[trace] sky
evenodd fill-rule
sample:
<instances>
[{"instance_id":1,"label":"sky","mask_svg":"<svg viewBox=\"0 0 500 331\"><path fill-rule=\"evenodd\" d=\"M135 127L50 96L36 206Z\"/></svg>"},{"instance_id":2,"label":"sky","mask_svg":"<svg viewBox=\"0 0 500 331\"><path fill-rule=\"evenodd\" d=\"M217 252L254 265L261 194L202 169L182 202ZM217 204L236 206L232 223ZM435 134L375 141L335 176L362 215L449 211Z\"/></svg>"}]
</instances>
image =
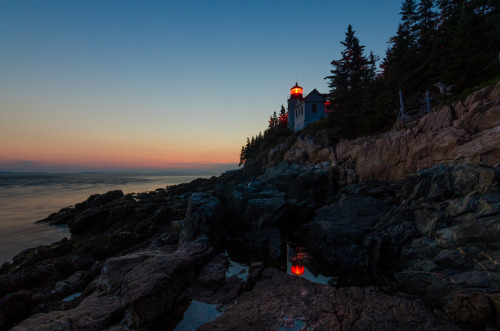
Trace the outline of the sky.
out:
<instances>
[{"instance_id":1,"label":"sky","mask_svg":"<svg viewBox=\"0 0 500 331\"><path fill-rule=\"evenodd\" d=\"M306 94L315 88L323 93L329 92L324 76L330 75L331 60L339 58L348 24L352 24L362 45L382 58L387 48L387 41L397 30L401 0L331 0L291 1L269 0L243 1L230 0L104 1L0 0L0 171L38 171L61 172L94 171L161 171L185 169L228 169L237 167L241 146L251 137L266 129L269 116L286 104L290 88L298 81Z\"/></svg>"}]
</instances>

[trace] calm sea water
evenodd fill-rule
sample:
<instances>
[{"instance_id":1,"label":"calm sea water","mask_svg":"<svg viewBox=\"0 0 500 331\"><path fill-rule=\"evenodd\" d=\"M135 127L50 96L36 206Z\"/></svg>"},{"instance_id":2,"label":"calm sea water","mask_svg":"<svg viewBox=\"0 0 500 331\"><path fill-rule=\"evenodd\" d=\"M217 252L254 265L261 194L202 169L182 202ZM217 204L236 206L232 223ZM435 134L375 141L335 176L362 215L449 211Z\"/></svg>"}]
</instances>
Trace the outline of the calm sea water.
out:
<instances>
[{"instance_id":1,"label":"calm sea water","mask_svg":"<svg viewBox=\"0 0 500 331\"><path fill-rule=\"evenodd\" d=\"M170 185L189 182L198 178L210 178L212 174L171 174L163 175L135 174L0 174L0 264L11 259L22 250L44 244L48 244L70 236L67 226L50 226L46 224L35 224L36 221L45 218L51 213L85 200L92 194L101 194L113 190L121 190L125 193L136 193L150 191Z\"/></svg>"}]
</instances>

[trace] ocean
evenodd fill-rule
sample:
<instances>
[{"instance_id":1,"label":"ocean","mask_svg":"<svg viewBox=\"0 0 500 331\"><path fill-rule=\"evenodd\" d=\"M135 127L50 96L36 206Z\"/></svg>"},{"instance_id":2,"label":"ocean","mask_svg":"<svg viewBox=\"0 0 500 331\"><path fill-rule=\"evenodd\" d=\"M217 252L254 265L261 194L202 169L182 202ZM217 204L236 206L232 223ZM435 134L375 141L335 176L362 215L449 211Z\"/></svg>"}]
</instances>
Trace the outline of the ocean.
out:
<instances>
[{"instance_id":1,"label":"ocean","mask_svg":"<svg viewBox=\"0 0 500 331\"><path fill-rule=\"evenodd\" d=\"M165 174L114 174L108 173L44 174L0 173L0 264L10 260L24 249L52 243L70 235L66 226L52 226L42 223L34 223L65 207L72 206L87 199L91 194L101 194L113 190L122 190L125 194L145 192L172 185L189 182L199 178L210 178L213 174L202 173L194 174L179 173Z\"/></svg>"}]
</instances>

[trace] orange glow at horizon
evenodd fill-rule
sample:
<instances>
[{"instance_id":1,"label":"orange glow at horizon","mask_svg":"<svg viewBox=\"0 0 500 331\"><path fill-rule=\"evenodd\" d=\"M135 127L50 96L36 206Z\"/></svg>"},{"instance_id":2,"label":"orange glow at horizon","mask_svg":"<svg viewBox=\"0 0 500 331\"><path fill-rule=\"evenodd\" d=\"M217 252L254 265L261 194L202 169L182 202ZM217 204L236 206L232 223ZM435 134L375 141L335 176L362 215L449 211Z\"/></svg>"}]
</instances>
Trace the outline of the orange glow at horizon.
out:
<instances>
[{"instance_id":1,"label":"orange glow at horizon","mask_svg":"<svg viewBox=\"0 0 500 331\"><path fill-rule=\"evenodd\" d=\"M6 127L0 135L2 143L0 147L0 161L10 163L22 161L27 161L45 165L77 165L95 168L99 167L140 168L153 168L186 167L203 167L209 164L236 164L239 158L238 151L239 144L232 139L226 138L223 134L206 137L195 132L188 135L180 134L175 132L145 131L137 135L131 134L112 135L107 132L88 132L81 129L76 129L71 132L64 129L36 127L31 128L21 135L13 129Z\"/></svg>"},{"instance_id":2,"label":"orange glow at horizon","mask_svg":"<svg viewBox=\"0 0 500 331\"><path fill-rule=\"evenodd\" d=\"M137 141L94 141L89 140L85 143L73 141L69 142L63 139L47 141L36 141L31 139L26 142L13 142L3 145L0 161L7 162L16 162L24 160L41 164L52 165L58 164L63 165L78 165L92 167L116 167L125 168L129 167L154 168L167 168L183 164L187 167L208 164L236 164L238 159L236 148L229 144L206 141L195 144L189 141L175 141L169 144L158 142L153 144Z\"/></svg>"}]
</instances>

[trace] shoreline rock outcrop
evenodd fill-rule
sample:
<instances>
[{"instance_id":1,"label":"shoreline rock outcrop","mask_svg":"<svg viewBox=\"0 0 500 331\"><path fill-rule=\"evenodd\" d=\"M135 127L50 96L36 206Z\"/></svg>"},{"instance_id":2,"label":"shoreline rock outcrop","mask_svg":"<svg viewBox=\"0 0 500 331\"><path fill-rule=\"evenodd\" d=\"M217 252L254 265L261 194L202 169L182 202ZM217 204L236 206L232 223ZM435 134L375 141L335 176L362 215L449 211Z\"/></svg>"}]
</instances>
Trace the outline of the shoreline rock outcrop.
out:
<instances>
[{"instance_id":1,"label":"shoreline rock outcrop","mask_svg":"<svg viewBox=\"0 0 500 331\"><path fill-rule=\"evenodd\" d=\"M219 311L199 325L200 330L259 329L345 329L368 330L404 329L455 330L500 329L500 168L496 163L500 145L498 126L500 89L498 85L477 92L465 100L409 123L396 125L388 134L341 142L334 148L327 146L328 137L323 132L276 146L246 169L146 193L124 195L120 190L93 196L72 208L65 208L43 220L51 224L67 224L73 236L55 243L26 250L0 268L0 329L29 330L81 330L85 329L128 330L173 329L192 302L200 302ZM336 281L320 284L287 273L289 259L286 247L289 240L299 242L323 262L324 268L337 271ZM230 252L246 259L246 277L228 272ZM362 279L356 285L340 277L358 278Z\"/></svg>"}]
</instances>

